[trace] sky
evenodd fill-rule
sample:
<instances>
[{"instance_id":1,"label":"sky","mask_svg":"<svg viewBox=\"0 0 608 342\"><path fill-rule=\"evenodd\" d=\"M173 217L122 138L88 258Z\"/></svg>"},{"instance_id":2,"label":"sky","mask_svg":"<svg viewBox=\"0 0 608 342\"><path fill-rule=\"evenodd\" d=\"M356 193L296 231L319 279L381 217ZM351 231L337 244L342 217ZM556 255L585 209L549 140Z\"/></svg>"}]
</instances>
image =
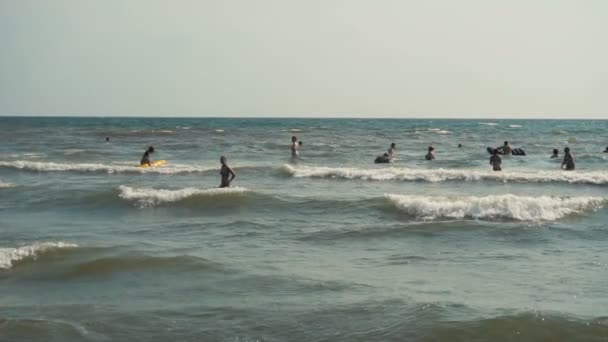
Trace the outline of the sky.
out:
<instances>
[{"instance_id":1,"label":"sky","mask_svg":"<svg viewBox=\"0 0 608 342\"><path fill-rule=\"evenodd\" d=\"M172 0L0 0L0 115L159 116L397 117L410 118L440 117L447 118L608 118L608 1L602 0L443 0Z\"/></svg>"}]
</instances>

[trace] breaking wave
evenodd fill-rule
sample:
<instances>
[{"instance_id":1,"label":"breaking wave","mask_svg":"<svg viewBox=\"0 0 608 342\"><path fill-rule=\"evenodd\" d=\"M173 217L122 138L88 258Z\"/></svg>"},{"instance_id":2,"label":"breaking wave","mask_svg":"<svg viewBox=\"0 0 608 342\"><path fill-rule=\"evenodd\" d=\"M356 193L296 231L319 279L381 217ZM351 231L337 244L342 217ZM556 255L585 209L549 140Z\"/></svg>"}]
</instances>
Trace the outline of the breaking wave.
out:
<instances>
[{"instance_id":1,"label":"breaking wave","mask_svg":"<svg viewBox=\"0 0 608 342\"><path fill-rule=\"evenodd\" d=\"M60 172L64 171L81 172L116 173L152 173L169 174L190 173L205 172L219 169L216 167L208 167L196 166L173 164L169 164L165 166L152 168L142 168L135 165L115 164L89 163L64 163L44 162L22 161L0 161L0 167L40 172Z\"/></svg>"},{"instance_id":2,"label":"breaking wave","mask_svg":"<svg viewBox=\"0 0 608 342\"><path fill-rule=\"evenodd\" d=\"M43 242L37 243L20 247L12 248L0 248L0 269L9 269L16 263L25 259L32 258L34 259L44 253L60 249L79 247L75 244L64 242Z\"/></svg>"},{"instance_id":3,"label":"breaking wave","mask_svg":"<svg viewBox=\"0 0 608 342\"><path fill-rule=\"evenodd\" d=\"M191 198L215 198L224 196L242 196L252 191L245 188L239 187L202 189L192 187L173 190L165 189L143 188L137 188L121 185L119 188L119 197L123 199L136 202L141 207L148 207L164 203L177 202Z\"/></svg>"},{"instance_id":4,"label":"breaking wave","mask_svg":"<svg viewBox=\"0 0 608 342\"><path fill-rule=\"evenodd\" d=\"M570 215L596 210L603 207L606 202L605 198L595 197L564 197L542 196L538 197L520 196L509 194L505 195L475 196L457 196L453 197L443 196L428 196L406 195L386 194L385 198L400 211L417 218L424 219L436 219L440 218L453 219L462 219L466 218L486 220L502 219L522 221L554 221Z\"/></svg>"},{"instance_id":5,"label":"breaking wave","mask_svg":"<svg viewBox=\"0 0 608 342\"><path fill-rule=\"evenodd\" d=\"M12 188L16 186L15 184L11 183L4 182L0 181L0 189L7 188Z\"/></svg>"},{"instance_id":6,"label":"breaking wave","mask_svg":"<svg viewBox=\"0 0 608 342\"><path fill-rule=\"evenodd\" d=\"M391 180L402 181L419 181L432 182L455 181L479 181L486 180L506 182L558 182L584 184L608 184L608 171L532 171L526 172L522 171L502 172L485 171L468 169L419 169L397 168L392 167L386 168L365 169L336 167L293 166L286 163L281 169L286 173L294 177L328 178L349 179L357 179L375 181L387 181Z\"/></svg>"}]
</instances>

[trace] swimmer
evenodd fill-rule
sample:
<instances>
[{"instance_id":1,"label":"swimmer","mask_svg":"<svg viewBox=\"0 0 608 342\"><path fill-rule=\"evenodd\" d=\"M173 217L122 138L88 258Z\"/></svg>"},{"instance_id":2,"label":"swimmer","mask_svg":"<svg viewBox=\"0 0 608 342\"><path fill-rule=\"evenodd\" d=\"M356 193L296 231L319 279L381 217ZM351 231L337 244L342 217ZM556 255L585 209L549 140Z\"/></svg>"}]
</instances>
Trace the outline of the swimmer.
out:
<instances>
[{"instance_id":1,"label":"swimmer","mask_svg":"<svg viewBox=\"0 0 608 342\"><path fill-rule=\"evenodd\" d=\"M553 149L553 153L550 158L557 158L559 157L558 152L559 154L558 149Z\"/></svg>"},{"instance_id":2,"label":"swimmer","mask_svg":"<svg viewBox=\"0 0 608 342\"><path fill-rule=\"evenodd\" d=\"M396 158L396 144L394 143L392 143L389 148L387 154L390 159L392 159Z\"/></svg>"},{"instance_id":3,"label":"swimmer","mask_svg":"<svg viewBox=\"0 0 608 342\"><path fill-rule=\"evenodd\" d=\"M574 170L575 168L575 161L573 156L570 152L569 146L564 149L564 157L561 166L562 170L566 165L566 170Z\"/></svg>"},{"instance_id":4,"label":"swimmer","mask_svg":"<svg viewBox=\"0 0 608 342\"><path fill-rule=\"evenodd\" d=\"M458 146L458 148L462 148L463 147L461 143L459 143Z\"/></svg>"},{"instance_id":5,"label":"swimmer","mask_svg":"<svg viewBox=\"0 0 608 342\"><path fill-rule=\"evenodd\" d=\"M110 138L108 137L106 137L105 141L106 143L110 143Z\"/></svg>"},{"instance_id":6,"label":"swimmer","mask_svg":"<svg viewBox=\"0 0 608 342\"><path fill-rule=\"evenodd\" d=\"M291 141L292 141L291 150L292 154L292 158L296 158L299 156L299 152L301 147L301 143L298 142L298 138L296 136L292 136Z\"/></svg>"},{"instance_id":7,"label":"swimmer","mask_svg":"<svg viewBox=\"0 0 608 342\"><path fill-rule=\"evenodd\" d=\"M147 150L145 152L140 162L140 165L145 165L152 166L152 162L150 158L150 154L154 153L154 147L150 146L149 146Z\"/></svg>"},{"instance_id":8,"label":"swimmer","mask_svg":"<svg viewBox=\"0 0 608 342\"><path fill-rule=\"evenodd\" d=\"M391 160L388 153L384 153L383 155L376 157L375 161L373 162L378 163L390 163Z\"/></svg>"},{"instance_id":9,"label":"swimmer","mask_svg":"<svg viewBox=\"0 0 608 342\"><path fill-rule=\"evenodd\" d=\"M428 147L428 152L425 156L425 159L428 160L434 160L435 158L435 154L433 145Z\"/></svg>"},{"instance_id":10,"label":"swimmer","mask_svg":"<svg viewBox=\"0 0 608 342\"><path fill-rule=\"evenodd\" d=\"M493 151L493 155L490 158L490 163L493 167L493 171L501 171L501 164L502 160L499 155L499 151L498 149L494 149Z\"/></svg>"},{"instance_id":11,"label":"swimmer","mask_svg":"<svg viewBox=\"0 0 608 342\"><path fill-rule=\"evenodd\" d=\"M504 141L504 144L501 149L502 149L502 154L505 155L511 155L512 151L511 147L509 146L508 141Z\"/></svg>"},{"instance_id":12,"label":"swimmer","mask_svg":"<svg viewBox=\"0 0 608 342\"><path fill-rule=\"evenodd\" d=\"M230 187L231 182L235 179L236 175L232 168L230 168L227 164L227 159L224 155L220 157L221 167L220 173L221 177L221 183L220 188Z\"/></svg>"},{"instance_id":13,"label":"swimmer","mask_svg":"<svg viewBox=\"0 0 608 342\"><path fill-rule=\"evenodd\" d=\"M604 149L603 153L608 153L608 145L605 150Z\"/></svg>"}]
</instances>

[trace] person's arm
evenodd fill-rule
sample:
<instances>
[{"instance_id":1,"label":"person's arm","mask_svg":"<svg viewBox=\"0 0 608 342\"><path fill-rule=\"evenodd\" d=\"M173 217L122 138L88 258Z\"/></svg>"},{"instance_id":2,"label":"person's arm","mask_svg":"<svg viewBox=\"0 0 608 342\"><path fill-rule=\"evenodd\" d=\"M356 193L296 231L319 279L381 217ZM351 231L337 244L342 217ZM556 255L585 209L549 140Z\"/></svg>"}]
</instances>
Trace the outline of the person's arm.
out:
<instances>
[{"instance_id":1,"label":"person's arm","mask_svg":"<svg viewBox=\"0 0 608 342\"><path fill-rule=\"evenodd\" d=\"M229 182L232 182L236 177L236 175L232 168L228 167L229 174L232 176L229 180Z\"/></svg>"}]
</instances>

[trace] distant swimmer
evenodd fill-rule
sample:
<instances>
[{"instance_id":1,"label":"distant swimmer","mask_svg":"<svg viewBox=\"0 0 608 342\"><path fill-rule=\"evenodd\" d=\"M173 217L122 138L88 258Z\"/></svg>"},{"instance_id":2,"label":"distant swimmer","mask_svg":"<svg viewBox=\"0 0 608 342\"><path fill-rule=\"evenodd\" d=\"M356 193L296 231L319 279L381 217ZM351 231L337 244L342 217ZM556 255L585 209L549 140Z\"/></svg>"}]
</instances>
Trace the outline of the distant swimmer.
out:
<instances>
[{"instance_id":1,"label":"distant swimmer","mask_svg":"<svg viewBox=\"0 0 608 342\"><path fill-rule=\"evenodd\" d=\"M299 141L298 143L298 139L296 136L292 136L291 140L292 142L291 148L292 158L297 158L299 155L300 150L302 145Z\"/></svg>"},{"instance_id":2,"label":"distant swimmer","mask_svg":"<svg viewBox=\"0 0 608 342\"><path fill-rule=\"evenodd\" d=\"M559 153L558 149L553 149L553 153L550 158L557 158L559 157Z\"/></svg>"},{"instance_id":3,"label":"distant swimmer","mask_svg":"<svg viewBox=\"0 0 608 342\"><path fill-rule=\"evenodd\" d=\"M434 160L435 158L435 151L434 153L435 148L433 146L429 146L428 148L428 152L425 156L425 159L428 160Z\"/></svg>"},{"instance_id":4,"label":"distant swimmer","mask_svg":"<svg viewBox=\"0 0 608 342\"><path fill-rule=\"evenodd\" d=\"M564 148L564 157L561 166L562 170L565 167L566 170L574 170L575 168L575 161L573 156L570 151L569 147Z\"/></svg>"},{"instance_id":5,"label":"distant swimmer","mask_svg":"<svg viewBox=\"0 0 608 342\"><path fill-rule=\"evenodd\" d=\"M149 146L147 150L145 152L140 162L140 165L145 165L152 166L152 162L150 158L150 155L155 152L154 147L150 146Z\"/></svg>"},{"instance_id":6,"label":"distant swimmer","mask_svg":"<svg viewBox=\"0 0 608 342\"><path fill-rule=\"evenodd\" d=\"M512 150L508 143L508 141L504 141L504 144L501 149L502 149L502 154L505 155L510 155L512 154Z\"/></svg>"},{"instance_id":7,"label":"distant swimmer","mask_svg":"<svg viewBox=\"0 0 608 342\"><path fill-rule=\"evenodd\" d=\"M458 148L462 148L463 147L461 143L459 143L458 146Z\"/></svg>"},{"instance_id":8,"label":"distant swimmer","mask_svg":"<svg viewBox=\"0 0 608 342\"><path fill-rule=\"evenodd\" d=\"M605 150L604 149L603 153L608 153L608 145Z\"/></svg>"},{"instance_id":9,"label":"distant swimmer","mask_svg":"<svg viewBox=\"0 0 608 342\"><path fill-rule=\"evenodd\" d=\"M224 155L220 157L221 167L220 173L221 177L221 183L220 188L230 187L231 182L235 179L236 175L232 168L230 168L227 164L227 159Z\"/></svg>"},{"instance_id":10,"label":"distant swimmer","mask_svg":"<svg viewBox=\"0 0 608 342\"><path fill-rule=\"evenodd\" d=\"M396 145L395 143L391 143L390 148L389 148L387 153L389 158L392 159L396 158Z\"/></svg>"},{"instance_id":11,"label":"distant swimmer","mask_svg":"<svg viewBox=\"0 0 608 342\"><path fill-rule=\"evenodd\" d=\"M106 143L110 143L110 138L108 137L106 137L105 141Z\"/></svg>"},{"instance_id":12,"label":"distant swimmer","mask_svg":"<svg viewBox=\"0 0 608 342\"><path fill-rule=\"evenodd\" d=\"M493 155L490 158L490 163L493 167L493 171L501 171L501 164L502 160L499 155L499 151L498 149L494 149L493 151Z\"/></svg>"}]
</instances>

